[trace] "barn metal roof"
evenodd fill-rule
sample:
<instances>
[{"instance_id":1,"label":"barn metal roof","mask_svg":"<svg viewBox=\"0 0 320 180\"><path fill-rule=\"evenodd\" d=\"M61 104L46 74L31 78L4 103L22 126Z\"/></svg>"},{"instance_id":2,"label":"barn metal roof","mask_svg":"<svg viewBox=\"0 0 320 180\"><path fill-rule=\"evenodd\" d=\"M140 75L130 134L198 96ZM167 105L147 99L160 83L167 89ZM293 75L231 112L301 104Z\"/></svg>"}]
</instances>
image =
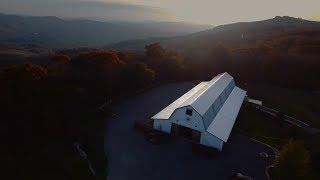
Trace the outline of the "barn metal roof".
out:
<instances>
[{"instance_id":1,"label":"barn metal roof","mask_svg":"<svg viewBox=\"0 0 320 180\"><path fill-rule=\"evenodd\" d=\"M202 89L186 100L182 105L185 106L191 105L202 117L204 115L214 102L228 85L233 79L234 78L227 73L224 73L217 76L207 83L207 86L206 86Z\"/></svg>"},{"instance_id":2,"label":"barn metal roof","mask_svg":"<svg viewBox=\"0 0 320 180\"><path fill-rule=\"evenodd\" d=\"M206 86L208 82L202 82L190 90L182 96L169 105L161 111L152 117L152 119L169 119L172 113L177 109L184 106L182 104L192 96L198 92Z\"/></svg>"},{"instance_id":3,"label":"barn metal roof","mask_svg":"<svg viewBox=\"0 0 320 180\"><path fill-rule=\"evenodd\" d=\"M235 122L237 116L239 112L241 106L246 95L246 91L243 90L237 87L235 87L220 110L211 123L206 131L213 135L217 137L225 142L227 142L228 139L231 131Z\"/></svg>"},{"instance_id":4,"label":"barn metal roof","mask_svg":"<svg viewBox=\"0 0 320 180\"><path fill-rule=\"evenodd\" d=\"M161 111L152 117L152 119L169 119L172 114L175 110L176 109L186 106L190 106L194 108L201 116L203 116L213 103L219 96L221 93L228 85L233 79L234 78L227 73L223 73L218 75L210 81L206 82L202 82L193 88L185 94L172 103Z\"/></svg>"}]
</instances>

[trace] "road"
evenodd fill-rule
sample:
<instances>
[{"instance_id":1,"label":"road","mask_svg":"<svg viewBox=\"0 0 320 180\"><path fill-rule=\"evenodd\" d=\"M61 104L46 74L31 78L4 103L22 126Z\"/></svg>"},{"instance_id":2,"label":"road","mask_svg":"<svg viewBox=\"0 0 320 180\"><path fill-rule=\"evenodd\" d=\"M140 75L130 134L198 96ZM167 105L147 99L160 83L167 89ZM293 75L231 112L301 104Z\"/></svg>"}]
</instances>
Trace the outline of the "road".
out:
<instances>
[{"instance_id":1,"label":"road","mask_svg":"<svg viewBox=\"0 0 320 180\"><path fill-rule=\"evenodd\" d=\"M161 145L152 145L144 139L142 134L133 128L133 122L139 120L143 121L149 118L193 87L192 83L178 83L163 86L149 91L143 94L114 106L114 111L118 114L117 118L110 119L106 128L105 139L105 150L108 157L108 180L172 180L170 179L179 180L181 179L186 180L202 179L200 180L226 179L231 175L238 172L256 179L262 180L266 178L265 171L265 167L271 164L270 160L265 159L259 156L259 153L266 152L272 155L272 150L261 144L254 142L247 137L238 134L232 135L217 159L205 159L194 155L191 150L191 143L179 137L169 144Z\"/></svg>"}]
</instances>

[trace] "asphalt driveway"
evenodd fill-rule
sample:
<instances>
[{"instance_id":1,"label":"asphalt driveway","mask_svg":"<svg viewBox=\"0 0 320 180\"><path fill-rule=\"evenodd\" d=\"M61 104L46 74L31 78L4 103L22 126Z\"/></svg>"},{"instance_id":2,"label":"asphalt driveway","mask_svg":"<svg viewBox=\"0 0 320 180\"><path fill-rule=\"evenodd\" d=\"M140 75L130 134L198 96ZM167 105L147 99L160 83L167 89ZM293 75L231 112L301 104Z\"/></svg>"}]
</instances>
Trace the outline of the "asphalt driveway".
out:
<instances>
[{"instance_id":1,"label":"asphalt driveway","mask_svg":"<svg viewBox=\"0 0 320 180\"><path fill-rule=\"evenodd\" d=\"M217 159L205 159L194 155L191 150L191 143L179 137L169 144L159 145L153 145L146 141L141 133L137 131L133 128L134 121L144 121L148 119L194 86L192 83L180 83L176 84L170 84L150 91L116 105L114 109L118 117L110 120L106 128L105 139L105 148L108 159L108 180L181 180L201 180L226 179L234 173L239 172L255 179L261 180L266 179L265 172L265 167L271 163L259 156L260 152L272 153L271 149L252 141L248 138L239 134L232 135Z\"/></svg>"}]
</instances>

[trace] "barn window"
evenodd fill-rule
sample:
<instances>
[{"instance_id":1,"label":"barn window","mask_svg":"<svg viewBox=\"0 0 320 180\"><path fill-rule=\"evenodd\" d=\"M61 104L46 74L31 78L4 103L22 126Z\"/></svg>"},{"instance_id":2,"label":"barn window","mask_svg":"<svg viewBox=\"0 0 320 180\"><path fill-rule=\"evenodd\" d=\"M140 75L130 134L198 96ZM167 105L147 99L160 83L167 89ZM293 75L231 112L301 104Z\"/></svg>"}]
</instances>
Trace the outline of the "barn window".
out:
<instances>
[{"instance_id":1,"label":"barn window","mask_svg":"<svg viewBox=\"0 0 320 180\"><path fill-rule=\"evenodd\" d=\"M192 116L192 110L190 109L186 109L186 114L190 116Z\"/></svg>"}]
</instances>

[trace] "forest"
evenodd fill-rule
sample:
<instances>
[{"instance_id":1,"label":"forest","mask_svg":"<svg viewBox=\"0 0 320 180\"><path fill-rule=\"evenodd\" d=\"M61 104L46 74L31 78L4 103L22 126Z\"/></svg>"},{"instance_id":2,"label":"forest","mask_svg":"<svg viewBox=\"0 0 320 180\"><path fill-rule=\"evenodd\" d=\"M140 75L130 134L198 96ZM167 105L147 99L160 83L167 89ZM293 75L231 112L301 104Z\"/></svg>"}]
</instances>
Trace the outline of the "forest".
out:
<instances>
[{"instance_id":1,"label":"forest","mask_svg":"<svg viewBox=\"0 0 320 180\"><path fill-rule=\"evenodd\" d=\"M206 56L192 56L191 52L182 51L164 47L159 43L153 43L145 46L145 51L118 50L101 48L83 51L61 51L46 61L46 64L36 64L28 63L9 66L1 70L0 79L0 96L2 120L2 132L3 141L6 146L2 147L7 167L6 175L22 179L48 179L47 174L51 172L56 172L52 179L84 179L90 178L97 179L104 179L105 175L106 161L103 150L103 132L108 111L103 113L98 110L103 103L109 102L113 103L127 97L134 96L140 91L167 83L182 81L203 80L208 80L217 74L226 71L233 75L240 84L259 84L270 85L316 92L320 92L319 71L320 63L319 59L320 55L320 31L297 30L236 47L226 47L222 43L213 45L210 49L206 49ZM79 169L86 169L86 163L74 166L61 160L65 156L80 163L79 157L69 155L73 154L65 149L72 149L73 142L80 142L89 153L89 157L97 170L98 177L93 177L85 170L80 178L75 175ZM317 159L319 163L319 154L316 154Z\"/></svg>"}]
</instances>

